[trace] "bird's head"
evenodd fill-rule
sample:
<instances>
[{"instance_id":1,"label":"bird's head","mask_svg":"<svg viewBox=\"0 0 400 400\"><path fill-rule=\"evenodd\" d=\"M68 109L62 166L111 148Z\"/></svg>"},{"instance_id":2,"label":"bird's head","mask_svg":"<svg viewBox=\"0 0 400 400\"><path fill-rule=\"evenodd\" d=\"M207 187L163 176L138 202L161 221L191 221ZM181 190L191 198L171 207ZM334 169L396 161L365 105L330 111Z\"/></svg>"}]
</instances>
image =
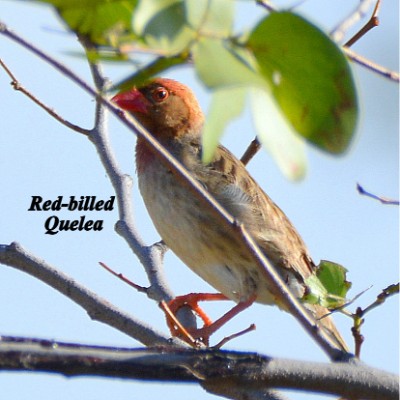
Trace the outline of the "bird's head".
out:
<instances>
[{"instance_id":1,"label":"bird's head","mask_svg":"<svg viewBox=\"0 0 400 400\"><path fill-rule=\"evenodd\" d=\"M144 86L138 88L134 88L116 95L111 100L119 106L119 107L129 112L154 136L161 141L175 139L187 135L199 135L204 122L204 116L196 99L192 91L186 86L176 81L169 79L158 78L153 80Z\"/></svg>"}]
</instances>

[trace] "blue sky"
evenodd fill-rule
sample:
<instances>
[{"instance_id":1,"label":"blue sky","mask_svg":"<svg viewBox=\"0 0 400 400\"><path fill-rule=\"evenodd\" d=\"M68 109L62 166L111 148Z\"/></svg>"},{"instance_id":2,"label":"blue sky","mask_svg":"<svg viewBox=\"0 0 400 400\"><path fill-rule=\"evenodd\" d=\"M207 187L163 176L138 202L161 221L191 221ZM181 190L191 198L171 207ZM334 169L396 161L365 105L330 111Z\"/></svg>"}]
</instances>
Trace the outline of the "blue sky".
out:
<instances>
[{"instance_id":1,"label":"blue sky","mask_svg":"<svg viewBox=\"0 0 400 400\"><path fill-rule=\"evenodd\" d=\"M397 199L399 188L398 85L357 66L353 66L360 97L361 116L356 141L345 156L332 157L310 147L308 173L303 181L295 183L286 180L264 150L249 165L249 170L263 188L287 214L302 235L316 261L327 259L347 266L353 286L350 297L373 285L358 301L356 305L367 306L381 289L398 280L399 253L398 209L357 195L356 183L377 194ZM4 72L0 70L0 90L2 95L0 140L2 152L0 159L2 194L0 202L0 243L19 242L33 253L49 262L113 303L166 332L163 316L156 304L109 275L97 265L101 260L141 285L147 285L146 277L137 259L113 229L117 216L116 211L88 213L88 217L105 220L102 232L65 232L52 236L44 234L43 225L50 212L27 212L32 196L39 195L47 199L56 199L58 195L93 196L106 200L114 193L92 144L81 135L71 132L49 117L23 95L13 91ZM0 266L0 334L27 336L95 344L136 347L140 344L107 326L91 321L83 310L39 281L11 268ZM153 384L89 378L69 379L50 375L0 374L0 388L15 399L34 398L51 399L56 391L60 400L79 396L86 399L129 398L133 395L162 396L166 399L207 398L213 397L195 386ZM255 305L231 322L216 339L256 323L257 330L230 343L226 348L245 351L257 351L271 356L321 361L326 358L290 315L280 312L277 308ZM24 49L0 36L0 55L24 85L73 123L89 128L92 123L94 102L69 81ZM23 36L59 59L90 82L89 71L83 59L72 54L80 49L73 36L65 33L50 8L29 3L2 0L0 19ZM398 298L392 298L384 306L367 316L363 329L365 340L362 356L366 364L394 372L398 371ZM355 51L391 69L398 70L398 2L389 1L382 4L381 24L353 47ZM133 156L135 137L111 117L110 124L111 141L123 171L133 176L135 184L132 195L137 225L149 245L159 239L147 215L136 186ZM352 8L347 0L330 2L310 1L299 9L328 32ZM192 273L169 251L165 269L175 294L211 290L206 283ZM249 113L245 113L230 125L222 142L239 157L254 135ZM189 85L195 91L204 110L208 108L210 97L189 66L171 71L168 75ZM239 2L237 27L250 26L264 11L249 2ZM130 72L130 68L106 65L106 75L116 82ZM351 321L339 314L334 318L348 343L352 343L350 331ZM211 313L219 316L227 304L215 306ZM61 212L60 217L71 218L71 213ZM297 393L292 399L310 398Z\"/></svg>"}]
</instances>

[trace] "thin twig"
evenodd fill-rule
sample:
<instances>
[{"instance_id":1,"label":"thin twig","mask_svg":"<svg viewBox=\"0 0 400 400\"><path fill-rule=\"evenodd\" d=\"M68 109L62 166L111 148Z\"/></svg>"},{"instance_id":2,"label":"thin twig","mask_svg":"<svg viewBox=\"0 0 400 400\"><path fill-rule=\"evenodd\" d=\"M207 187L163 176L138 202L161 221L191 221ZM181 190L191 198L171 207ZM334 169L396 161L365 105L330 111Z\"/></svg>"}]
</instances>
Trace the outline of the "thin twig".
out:
<instances>
[{"instance_id":1,"label":"thin twig","mask_svg":"<svg viewBox=\"0 0 400 400\"><path fill-rule=\"evenodd\" d=\"M349 49L350 46L352 45L370 30L379 25L378 14L380 7L380 0L377 0L373 11L371 17L365 25L348 41L342 46L343 50L350 59L355 62L371 71L390 79L396 82L400 82L400 75L396 72L390 70L380 65L373 62ZM342 22L331 34L333 40L337 42L341 41L347 29L364 17L370 6L371 0L363 0L349 18Z\"/></svg>"},{"instance_id":2,"label":"thin twig","mask_svg":"<svg viewBox=\"0 0 400 400\"><path fill-rule=\"evenodd\" d=\"M90 138L95 146L101 161L110 179L115 191L117 198L119 215L120 219L117 223L115 229L126 241L143 266L150 282L150 286L146 292L148 296L158 302L162 300L169 300L174 297L172 291L168 286L167 281L164 275L162 265L164 255L166 251L166 246L159 243L148 247L137 230L135 224L133 216L133 205L131 199L132 180L130 176L122 173L108 136L107 123L108 109L104 107L102 95L97 95L96 100L95 125L91 133ZM97 91L100 94L105 93L108 83L104 78L100 65L96 62L89 61L89 65ZM80 41L86 52L93 51L93 44L84 37L79 37ZM187 315L183 315L191 321L195 318Z\"/></svg>"},{"instance_id":3,"label":"thin twig","mask_svg":"<svg viewBox=\"0 0 400 400\"><path fill-rule=\"evenodd\" d=\"M379 294L374 302L365 308L363 309L362 314L363 316L375 308L381 305L390 297L394 295L398 295L399 293L399 283L395 284L393 284L382 290L380 294Z\"/></svg>"},{"instance_id":4,"label":"thin twig","mask_svg":"<svg viewBox=\"0 0 400 400\"><path fill-rule=\"evenodd\" d=\"M380 4L381 4L380 0L377 0L376 4L370 19L368 21L355 35L344 44L345 45L343 46L350 47L368 32L373 28L379 26L379 20L378 15L380 8Z\"/></svg>"},{"instance_id":5,"label":"thin twig","mask_svg":"<svg viewBox=\"0 0 400 400\"><path fill-rule=\"evenodd\" d=\"M344 304L335 308L331 310L326 314L320 317L319 319L322 319L327 317L337 312L340 312L346 315L351 317L352 314L348 311L345 309L352 304L365 293L372 288L372 284L371 286L365 289L356 295L351 299Z\"/></svg>"},{"instance_id":6,"label":"thin twig","mask_svg":"<svg viewBox=\"0 0 400 400\"><path fill-rule=\"evenodd\" d=\"M379 196L376 195L365 190L361 185L357 183L357 189L359 193L359 194L364 195L371 198L379 201L383 204L390 205L398 205L400 204L399 200L390 199L385 197Z\"/></svg>"},{"instance_id":7,"label":"thin twig","mask_svg":"<svg viewBox=\"0 0 400 400\"><path fill-rule=\"evenodd\" d=\"M134 225L131 198L132 179L121 171L109 141L106 125L106 116L105 109L94 90L65 66L16 35L8 29L5 25L0 23L0 31L15 40L20 44L32 51L42 59L46 60L55 68L75 82L79 80L79 85L85 89L96 98L95 127L86 132L98 151L103 165L114 187L116 194L120 219L116 225L116 230L126 241L132 250L138 257L145 269L150 281L150 286L146 292L149 298L159 301L163 299L169 300L174 297L163 274L162 262L166 247L160 243L149 246L142 240ZM103 92L106 82L98 65L90 62L90 66L94 80L99 92ZM195 318L183 309L181 318L191 322ZM89 46L86 41L81 40L81 44ZM10 70L8 74L13 77Z\"/></svg>"},{"instance_id":8,"label":"thin twig","mask_svg":"<svg viewBox=\"0 0 400 400\"><path fill-rule=\"evenodd\" d=\"M268 0L256 0L256 3L261 6L265 8L267 11L272 12L276 11L276 7L272 4L272 1Z\"/></svg>"},{"instance_id":9,"label":"thin twig","mask_svg":"<svg viewBox=\"0 0 400 400\"><path fill-rule=\"evenodd\" d=\"M64 273L31 254L18 243L13 243L10 245L0 245L0 262L3 264L19 270L31 275L50 286L73 301L84 309L92 319L106 324L149 346L160 345L169 345L173 342L165 335L156 331L145 323L126 313L91 291ZM177 340L174 344L178 344Z\"/></svg>"},{"instance_id":10,"label":"thin twig","mask_svg":"<svg viewBox=\"0 0 400 400\"><path fill-rule=\"evenodd\" d=\"M399 294L399 283L388 286L382 290L380 294L376 298L376 300L365 308L357 307L356 312L350 315L353 319L353 326L351 330L355 341L355 354L359 359L361 352L361 347L364 341L364 337L361 333L361 327L364 322L364 317L367 313L376 308L380 306L390 297L394 295Z\"/></svg>"},{"instance_id":11,"label":"thin twig","mask_svg":"<svg viewBox=\"0 0 400 400\"><path fill-rule=\"evenodd\" d=\"M59 122L68 128L76 132L86 135L88 135L90 131L74 124L66 120L62 117L54 110L45 104L41 101L23 86L21 84L14 75L4 62L4 61L0 59L0 66L4 69L11 79L11 84L13 88L17 91L19 91L24 94L33 101L37 105L44 110Z\"/></svg>"},{"instance_id":12,"label":"thin twig","mask_svg":"<svg viewBox=\"0 0 400 400\"><path fill-rule=\"evenodd\" d=\"M95 146L98 152L103 165L114 187L118 203L118 208L120 219L116 225L116 230L126 241L132 250L140 260L146 272L150 282L150 287L145 291L148 297L157 301L163 300L171 300L174 296L165 278L162 266L164 255L167 249L166 245L160 242L147 246L140 236L135 226L133 219L131 196L132 179L121 171L109 141L108 134L106 127L106 111L99 96L96 96L95 126L89 132L89 137ZM94 62L89 62L90 69L98 92L103 93L108 82L104 79L99 65ZM184 309L179 312L179 318L188 325L195 326L195 317L188 309ZM68 68L52 59L53 65L63 73L73 80L77 78L73 73L68 74ZM84 38L79 38L86 51L90 51L92 47L91 43ZM51 56L45 55L42 51L41 57L50 60ZM91 88L86 85L86 90ZM34 51L34 47L30 50Z\"/></svg>"},{"instance_id":13,"label":"thin twig","mask_svg":"<svg viewBox=\"0 0 400 400\"><path fill-rule=\"evenodd\" d=\"M220 342L215 345L210 348L212 349L221 349L222 347L223 346L230 341L246 334L256 329L256 325L253 323L247 328L243 330L236 333L230 335L222 339Z\"/></svg>"},{"instance_id":14,"label":"thin twig","mask_svg":"<svg viewBox=\"0 0 400 400\"><path fill-rule=\"evenodd\" d=\"M361 333L361 329L360 329L364 322L364 320L362 317L362 308L358 307L353 315L353 319L354 323L353 328L352 326L351 331L353 335L355 343L355 354L357 358L360 358L361 354L361 347L364 342L365 338L364 337Z\"/></svg>"},{"instance_id":15,"label":"thin twig","mask_svg":"<svg viewBox=\"0 0 400 400\"><path fill-rule=\"evenodd\" d=\"M122 273L118 273L109 267L104 263L103 262L99 262L100 265L107 271L122 281L135 289L139 292L147 294L148 290L148 288L138 285L133 282L129 279L125 277Z\"/></svg>"},{"instance_id":16,"label":"thin twig","mask_svg":"<svg viewBox=\"0 0 400 400\"><path fill-rule=\"evenodd\" d=\"M347 47L343 47L344 53L353 61L362 66L367 68L367 69L393 81L398 82L400 81L400 77L399 73L390 70L373 62L362 56L356 53Z\"/></svg>"},{"instance_id":17,"label":"thin twig","mask_svg":"<svg viewBox=\"0 0 400 400\"><path fill-rule=\"evenodd\" d=\"M351 12L349 16L342 21L341 21L339 25L332 30L330 34L332 40L338 43L342 41L347 31L359 21L364 18L366 14L369 10L374 0L361 0L355 9Z\"/></svg>"}]
</instances>

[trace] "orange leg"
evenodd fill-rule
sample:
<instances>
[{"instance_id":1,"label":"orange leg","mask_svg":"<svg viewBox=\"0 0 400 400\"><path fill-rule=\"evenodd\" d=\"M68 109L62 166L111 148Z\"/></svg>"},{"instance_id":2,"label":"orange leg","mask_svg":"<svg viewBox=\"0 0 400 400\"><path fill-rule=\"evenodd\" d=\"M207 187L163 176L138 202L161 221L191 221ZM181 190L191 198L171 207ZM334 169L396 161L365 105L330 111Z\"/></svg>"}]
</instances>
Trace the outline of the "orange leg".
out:
<instances>
[{"instance_id":1,"label":"orange leg","mask_svg":"<svg viewBox=\"0 0 400 400\"><path fill-rule=\"evenodd\" d=\"M172 313L176 315L177 311L182 307L187 306L191 308L203 321L205 326L208 326L212 324L211 320L198 304L199 301L210 301L229 300L226 296L220 293L190 293L186 295L178 296L169 302L168 305Z\"/></svg>"},{"instance_id":2,"label":"orange leg","mask_svg":"<svg viewBox=\"0 0 400 400\"><path fill-rule=\"evenodd\" d=\"M190 294L176 297L167 306L173 316L175 316L178 310L184 306L190 307L202 320L204 324L202 328L196 329L188 329L187 331L177 322L176 318L172 318L166 311L167 323L173 335L180 337L191 345L195 342L200 342L208 346L210 336L239 313L250 306L255 301L256 297L255 295L246 301L240 302L225 314L214 322L213 322L199 306L198 301L205 301L228 300L228 299L225 295L218 293L213 294L207 293L190 293Z\"/></svg>"}]
</instances>

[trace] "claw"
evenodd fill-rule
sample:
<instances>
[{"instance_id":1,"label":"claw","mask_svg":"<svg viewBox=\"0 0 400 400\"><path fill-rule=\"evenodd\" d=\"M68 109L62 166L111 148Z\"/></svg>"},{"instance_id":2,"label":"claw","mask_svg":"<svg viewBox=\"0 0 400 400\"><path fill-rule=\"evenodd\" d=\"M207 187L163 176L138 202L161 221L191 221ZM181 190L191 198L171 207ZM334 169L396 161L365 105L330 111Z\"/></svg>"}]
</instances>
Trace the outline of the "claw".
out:
<instances>
[{"instance_id":1,"label":"claw","mask_svg":"<svg viewBox=\"0 0 400 400\"><path fill-rule=\"evenodd\" d=\"M168 303L162 302L160 304L166 315L167 323L172 335L180 338L193 347L198 347L205 344L208 348L210 336L239 313L250 306L255 300L255 295L248 300L238 303L230 310L220 318L213 322L201 308L198 304L199 301L208 301L229 300L226 296L220 293L192 293L177 297ZM176 319L176 313L184 306L188 306L201 318L204 324L202 328L194 329L187 329ZM232 338L237 335L231 335Z\"/></svg>"}]
</instances>

